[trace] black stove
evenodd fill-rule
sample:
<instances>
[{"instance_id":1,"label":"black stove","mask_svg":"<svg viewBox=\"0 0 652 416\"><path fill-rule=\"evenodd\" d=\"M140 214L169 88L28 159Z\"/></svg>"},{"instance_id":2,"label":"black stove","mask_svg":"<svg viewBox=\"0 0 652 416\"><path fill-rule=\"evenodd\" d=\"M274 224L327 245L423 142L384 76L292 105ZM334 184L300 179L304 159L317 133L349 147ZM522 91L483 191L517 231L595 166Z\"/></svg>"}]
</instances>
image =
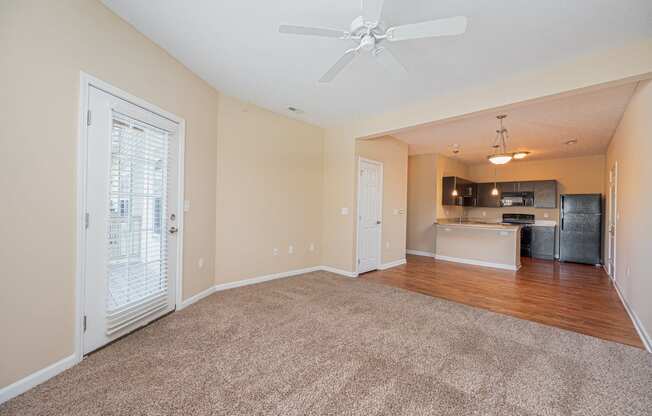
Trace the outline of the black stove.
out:
<instances>
[{"instance_id":1,"label":"black stove","mask_svg":"<svg viewBox=\"0 0 652 416\"><path fill-rule=\"evenodd\" d=\"M532 253L532 232L531 225L535 223L535 215L529 214L505 213L503 216L502 222L508 224L515 224L522 225L521 230L521 256L527 257L531 257Z\"/></svg>"}]
</instances>

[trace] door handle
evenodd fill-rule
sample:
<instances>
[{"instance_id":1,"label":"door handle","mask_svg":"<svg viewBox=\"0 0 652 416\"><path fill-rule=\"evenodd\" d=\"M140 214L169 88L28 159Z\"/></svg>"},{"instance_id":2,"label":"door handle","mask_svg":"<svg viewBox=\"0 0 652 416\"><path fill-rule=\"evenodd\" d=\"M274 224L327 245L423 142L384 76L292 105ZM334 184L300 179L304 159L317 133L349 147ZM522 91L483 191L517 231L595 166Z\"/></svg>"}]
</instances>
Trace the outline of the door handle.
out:
<instances>
[{"instance_id":1,"label":"door handle","mask_svg":"<svg viewBox=\"0 0 652 416\"><path fill-rule=\"evenodd\" d=\"M379 220L375 222L377 223L375 224L380 225L381 223L381 221Z\"/></svg>"},{"instance_id":2,"label":"door handle","mask_svg":"<svg viewBox=\"0 0 652 416\"><path fill-rule=\"evenodd\" d=\"M177 227L175 226L173 226L169 228L169 232L170 234L174 234L178 232L179 231Z\"/></svg>"}]
</instances>

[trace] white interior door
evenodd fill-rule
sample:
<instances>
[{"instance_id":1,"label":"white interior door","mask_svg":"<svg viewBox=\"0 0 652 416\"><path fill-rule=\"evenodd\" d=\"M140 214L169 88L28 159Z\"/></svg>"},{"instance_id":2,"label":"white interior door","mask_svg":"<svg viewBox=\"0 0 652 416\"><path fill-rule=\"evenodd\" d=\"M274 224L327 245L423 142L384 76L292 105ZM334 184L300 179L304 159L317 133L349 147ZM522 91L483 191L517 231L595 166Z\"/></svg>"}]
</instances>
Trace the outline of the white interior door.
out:
<instances>
[{"instance_id":1,"label":"white interior door","mask_svg":"<svg viewBox=\"0 0 652 416\"><path fill-rule=\"evenodd\" d=\"M359 166L358 207L358 242L357 246L358 260L358 273L362 273L373 270L378 269L381 264L381 242L382 220L382 192L383 170L382 164L378 162L360 159Z\"/></svg>"},{"instance_id":2,"label":"white interior door","mask_svg":"<svg viewBox=\"0 0 652 416\"><path fill-rule=\"evenodd\" d=\"M88 353L125 334L173 310L175 306L175 292L177 252L178 163L178 124L170 120L94 87L89 87L90 124L88 128L86 205L87 209L86 239L83 353Z\"/></svg>"},{"instance_id":3,"label":"white interior door","mask_svg":"<svg viewBox=\"0 0 652 416\"><path fill-rule=\"evenodd\" d=\"M608 230L608 236L609 242L608 246L609 250L608 259L608 266L609 274L612 279L616 280L616 234L617 212L617 167L615 164L610 171L609 176L610 179L609 184L609 207Z\"/></svg>"}]
</instances>

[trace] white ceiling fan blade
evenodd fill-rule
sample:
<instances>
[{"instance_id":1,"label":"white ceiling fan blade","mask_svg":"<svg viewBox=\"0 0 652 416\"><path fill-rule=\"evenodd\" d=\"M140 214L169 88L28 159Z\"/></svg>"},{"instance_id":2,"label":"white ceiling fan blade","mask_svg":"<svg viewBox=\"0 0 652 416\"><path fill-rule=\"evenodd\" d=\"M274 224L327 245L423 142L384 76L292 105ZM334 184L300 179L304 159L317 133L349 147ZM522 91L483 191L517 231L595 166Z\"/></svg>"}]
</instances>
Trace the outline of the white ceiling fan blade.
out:
<instances>
[{"instance_id":1,"label":"white ceiling fan blade","mask_svg":"<svg viewBox=\"0 0 652 416\"><path fill-rule=\"evenodd\" d=\"M377 48L372 52L377 61L387 69L393 75L399 78L407 76L407 71L404 66L400 63L390 50L382 46Z\"/></svg>"},{"instance_id":2,"label":"white ceiling fan blade","mask_svg":"<svg viewBox=\"0 0 652 416\"><path fill-rule=\"evenodd\" d=\"M382 12L384 0L361 0L361 5L363 17L373 22L377 22L380 20Z\"/></svg>"},{"instance_id":3,"label":"white ceiling fan blade","mask_svg":"<svg viewBox=\"0 0 652 416\"><path fill-rule=\"evenodd\" d=\"M467 24L467 18L462 16L448 18L398 26L387 30L387 39L390 41L397 41L415 39L439 36L447 36L463 34L466 30Z\"/></svg>"},{"instance_id":4,"label":"white ceiling fan blade","mask_svg":"<svg viewBox=\"0 0 652 416\"><path fill-rule=\"evenodd\" d=\"M324 83L330 82L354 59L358 52L360 48L354 48L346 51L342 57L340 57L338 61L320 78L319 82Z\"/></svg>"},{"instance_id":5,"label":"white ceiling fan blade","mask_svg":"<svg viewBox=\"0 0 652 416\"><path fill-rule=\"evenodd\" d=\"M292 25L279 25L279 32L285 34L291 34L302 35L315 36L337 38L345 38L349 35L348 32L342 30L325 28L311 27Z\"/></svg>"}]
</instances>

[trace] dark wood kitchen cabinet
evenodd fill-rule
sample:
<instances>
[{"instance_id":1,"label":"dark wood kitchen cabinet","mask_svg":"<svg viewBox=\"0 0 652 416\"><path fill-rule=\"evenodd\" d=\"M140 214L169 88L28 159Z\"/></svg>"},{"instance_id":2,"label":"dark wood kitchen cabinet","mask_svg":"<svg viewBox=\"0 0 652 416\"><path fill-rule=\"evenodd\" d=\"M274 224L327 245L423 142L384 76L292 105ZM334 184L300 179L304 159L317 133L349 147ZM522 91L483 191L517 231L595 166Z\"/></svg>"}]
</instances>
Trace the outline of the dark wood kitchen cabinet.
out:
<instances>
[{"instance_id":1,"label":"dark wood kitchen cabinet","mask_svg":"<svg viewBox=\"0 0 652 416\"><path fill-rule=\"evenodd\" d=\"M557 182L554 180L549 180L545 181L538 181L534 182L534 208L557 208Z\"/></svg>"},{"instance_id":2,"label":"dark wood kitchen cabinet","mask_svg":"<svg viewBox=\"0 0 652 416\"><path fill-rule=\"evenodd\" d=\"M501 192L518 192L518 188L519 184L518 182L501 182L500 184L500 188Z\"/></svg>"},{"instance_id":3,"label":"dark wood kitchen cabinet","mask_svg":"<svg viewBox=\"0 0 652 416\"><path fill-rule=\"evenodd\" d=\"M494 207L498 208L501 206L500 201L500 183L496 184L499 190L498 195L492 195L491 193L494 187L494 183L493 182L489 183L482 183L478 184L478 192L477 207Z\"/></svg>"},{"instance_id":4,"label":"dark wood kitchen cabinet","mask_svg":"<svg viewBox=\"0 0 652 416\"><path fill-rule=\"evenodd\" d=\"M555 238L556 226L532 226L531 255L535 258L546 259L550 260L554 259L555 243Z\"/></svg>"},{"instance_id":5,"label":"dark wood kitchen cabinet","mask_svg":"<svg viewBox=\"0 0 652 416\"><path fill-rule=\"evenodd\" d=\"M453 205L457 205L457 198L452 195L453 190L456 186L456 182L454 177L443 177L442 184L442 205L447 206Z\"/></svg>"},{"instance_id":6,"label":"dark wood kitchen cabinet","mask_svg":"<svg viewBox=\"0 0 652 416\"><path fill-rule=\"evenodd\" d=\"M534 192L535 190L535 186L536 182L534 181L527 181L525 182L519 182L517 191L520 192Z\"/></svg>"},{"instance_id":7,"label":"dark wood kitchen cabinet","mask_svg":"<svg viewBox=\"0 0 652 416\"><path fill-rule=\"evenodd\" d=\"M443 177L442 184L442 205L467 206L477 206L477 195L478 189L477 184L466 179L450 176L448 177ZM458 196L453 196L453 189L457 189Z\"/></svg>"}]
</instances>

